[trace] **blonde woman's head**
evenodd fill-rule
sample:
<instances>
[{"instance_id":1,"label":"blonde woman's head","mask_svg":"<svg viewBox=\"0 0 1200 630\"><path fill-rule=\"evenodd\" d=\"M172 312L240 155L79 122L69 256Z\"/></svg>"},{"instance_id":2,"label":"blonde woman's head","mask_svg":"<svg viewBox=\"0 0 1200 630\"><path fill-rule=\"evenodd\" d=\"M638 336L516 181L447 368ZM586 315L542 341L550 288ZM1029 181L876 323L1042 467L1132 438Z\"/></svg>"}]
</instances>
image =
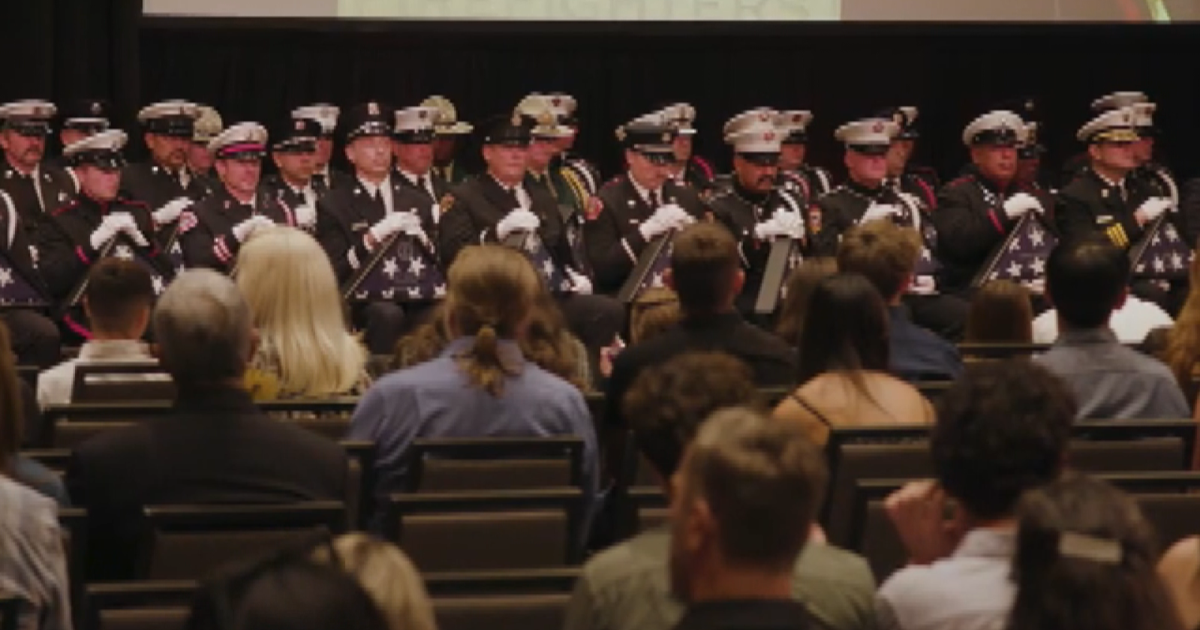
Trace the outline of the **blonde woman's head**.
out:
<instances>
[{"instance_id":1,"label":"blonde woman's head","mask_svg":"<svg viewBox=\"0 0 1200 630\"><path fill-rule=\"evenodd\" d=\"M350 533L333 540L332 551L338 556L336 560L330 558L330 548L322 548L315 552L315 560L340 567L357 580L382 612L390 630L436 630L432 605L420 574L405 554L395 545L361 533Z\"/></svg>"},{"instance_id":2,"label":"blonde woman's head","mask_svg":"<svg viewBox=\"0 0 1200 630\"><path fill-rule=\"evenodd\" d=\"M278 366L281 390L288 393L309 396L324 396L347 392L358 382L364 368L366 357L365 349L348 331L336 276L325 252L313 237L303 231L288 227L277 227L255 235L241 249L237 260L236 282L249 305L253 320L262 337L262 347L268 362Z\"/></svg>"}]
</instances>

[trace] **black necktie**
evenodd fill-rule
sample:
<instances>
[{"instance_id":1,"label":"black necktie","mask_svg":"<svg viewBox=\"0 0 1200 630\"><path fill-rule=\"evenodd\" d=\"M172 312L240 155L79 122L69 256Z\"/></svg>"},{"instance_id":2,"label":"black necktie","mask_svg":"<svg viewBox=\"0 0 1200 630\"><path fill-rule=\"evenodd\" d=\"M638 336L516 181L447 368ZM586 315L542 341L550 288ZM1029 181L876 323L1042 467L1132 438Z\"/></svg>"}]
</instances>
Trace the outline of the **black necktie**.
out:
<instances>
[{"instance_id":1,"label":"black necktie","mask_svg":"<svg viewBox=\"0 0 1200 630\"><path fill-rule=\"evenodd\" d=\"M432 198L433 194L429 185L428 177L422 176L418 178L417 184L420 189Z\"/></svg>"},{"instance_id":2,"label":"black necktie","mask_svg":"<svg viewBox=\"0 0 1200 630\"><path fill-rule=\"evenodd\" d=\"M387 209L382 197L381 190L382 189L378 188L372 192L371 197L373 206L377 209L380 215L386 215Z\"/></svg>"},{"instance_id":3,"label":"black necktie","mask_svg":"<svg viewBox=\"0 0 1200 630\"><path fill-rule=\"evenodd\" d=\"M516 188L506 188L505 191L513 206L513 207L518 208L521 206L518 194Z\"/></svg>"},{"instance_id":4,"label":"black necktie","mask_svg":"<svg viewBox=\"0 0 1200 630\"><path fill-rule=\"evenodd\" d=\"M657 192L651 191L648 196L650 208L653 210L657 209L660 205L659 197Z\"/></svg>"},{"instance_id":5,"label":"black necktie","mask_svg":"<svg viewBox=\"0 0 1200 630\"><path fill-rule=\"evenodd\" d=\"M315 191L319 193L326 188L325 174L314 174L311 179L312 185Z\"/></svg>"}]
</instances>

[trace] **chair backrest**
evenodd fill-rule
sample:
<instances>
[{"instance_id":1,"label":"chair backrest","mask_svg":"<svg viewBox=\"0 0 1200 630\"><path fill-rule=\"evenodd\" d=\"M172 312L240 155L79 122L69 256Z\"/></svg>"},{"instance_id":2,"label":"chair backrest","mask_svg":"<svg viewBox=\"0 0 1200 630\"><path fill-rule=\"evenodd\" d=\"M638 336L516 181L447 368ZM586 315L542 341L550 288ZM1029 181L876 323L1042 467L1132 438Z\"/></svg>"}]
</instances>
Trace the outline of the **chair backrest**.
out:
<instances>
[{"instance_id":1,"label":"chair backrest","mask_svg":"<svg viewBox=\"0 0 1200 630\"><path fill-rule=\"evenodd\" d=\"M907 563L907 553L882 505L885 498L904 484L908 479L870 479L857 481L854 488L850 541L847 547L865 557L878 583L882 584L885 579Z\"/></svg>"},{"instance_id":2,"label":"chair backrest","mask_svg":"<svg viewBox=\"0 0 1200 630\"><path fill-rule=\"evenodd\" d=\"M577 489L548 489L542 490L492 491L450 493L392 494L384 511L383 534L402 547L422 572L553 568L576 565L581 559L583 515L585 509L582 490Z\"/></svg>"},{"instance_id":3,"label":"chair backrest","mask_svg":"<svg viewBox=\"0 0 1200 630\"><path fill-rule=\"evenodd\" d=\"M24 601L18 597L12 597L10 598L0 599L0 630L18 630L20 625L20 615Z\"/></svg>"},{"instance_id":4,"label":"chair backrest","mask_svg":"<svg viewBox=\"0 0 1200 630\"><path fill-rule=\"evenodd\" d=\"M345 503L337 501L314 501L301 503L262 505L187 505L146 507L144 511L146 527L139 552L139 579L162 580L185 580L198 579L218 567L229 562L267 554L289 545L321 535L335 535L346 531L347 517Z\"/></svg>"},{"instance_id":5,"label":"chair backrest","mask_svg":"<svg viewBox=\"0 0 1200 630\"><path fill-rule=\"evenodd\" d=\"M1050 344L1028 343L962 343L957 346L960 353L963 357L971 357L993 359L1002 359L1014 357L1029 356L1042 353L1049 349Z\"/></svg>"},{"instance_id":6,"label":"chair backrest","mask_svg":"<svg viewBox=\"0 0 1200 630\"><path fill-rule=\"evenodd\" d=\"M845 444L841 449L837 467L831 470L830 489L825 499L823 523L830 543L845 547L851 543L855 489L858 482L867 479L916 478L927 477L932 474L932 464L927 441L878 444Z\"/></svg>"},{"instance_id":7,"label":"chair backrest","mask_svg":"<svg viewBox=\"0 0 1200 630\"><path fill-rule=\"evenodd\" d=\"M85 582L85 566L88 544L87 512L79 508L60 508L58 518L61 531L63 550L66 560L73 616L77 624L81 619L83 590Z\"/></svg>"},{"instance_id":8,"label":"chair backrest","mask_svg":"<svg viewBox=\"0 0 1200 630\"><path fill-rule=\"evenodd\" d=\"M168 402L175 399L176 387L171 377L157 361L141 361L114 363L79 363L75 370L71 401L79 403L104 402L159 401Z\"/></svg>"},{"instance_id":9,"label":"chair backrest","mask_svg":"<svg viewBox=\"0 0 1200 630\"><path fill-rule=\"evenodd\" d=\"M307 415L303 417L291 417L280 420L295 425L331 440L342 440L348 434L350 427L349 419L342 417L327 415Z\"/></svg>"},{"instance_id":10,"label":"chair backrest","mask_svg":"<svg viewBox=\"0 0 1200 630\"><path fill-rule=\"evenodd\" d=\"M579 568L550 568L494 571L444 572L427 573L423 575L427 590L432 597L482 596L505 595L571 593L580 574Z\"/></svg>"},{"instance_id":11,"label":"chair backrest","mask_svg":"<svg viewBox=\"0 0 1200 630\"><path fill-rule=\"evenodd\" d=\"M939 380L919 380L911 384L928 400L932 403L937 401L943 393L947 391L953 383L953 381Z\"/></svg>"},{"instance_id":12,"label":"chair backrest","mask_svg":"<svg viewBox=\"0 0 1200 630\"><path fill-rule=\"evenodd\" d=\"M93 630L183 630L197 586L195 582L183 581L179 582L126 582L93 584L88 586L86 592L85 616L87 623L81 627Z\"/></svg>"},{"instance_id":13,"label":"chair backrest","mask_svg":"<svg viewBox=\"0 0 1200 630\"><path fill-rule=\"evenodd\" d=\"M628 498L633 507L636 520L632 531L628 532L629 536L665 524L669 517L668 500L660 487L635 487L628 490Z\"/></svg>"},{"instance_id":14,"label":"chair backrest","mask_svg":"<svg viewBox=\"0 0 1200 630\"><path fill-rule=\"evenodd\" d=\"M1146 519L1154 528L1157 533L1157 539L1161 549L1165 550L1178 541L1197 534L1197 523L1200 523L1200 494L1188 493L1152 493L1134 495Z\"/></svg>"},{"instance_id":15,"label":"chair backrest","mask_svg":"<svg viewBox=\"0 0 1200 630\"><path fill-rule=\"evenodd\" d=\"M1177 438L1183 442L1183 452L1176 469L1190 468L1191 456L1195 449L1197 425L1195 421L1190 419L1168 419L1164 420L1122 420L1077 422L1072 427L1073 438L1097 441L1121 441L1140 440L1150 438Z\"/></svg>"},{"instance_id":16,"label":"chair backrest","mask_svg":"<svg viewBox=\"0 0 1200 630\"><path fill-rule=\"evenodd\" d=\"M60 475L64 473L71 460L72 452L70 449L29 449L20 451L20 455L35 461L41 464L52 471Z\"/></svg>"},{"instance_id":17,"label":"chair backrest","mask_svg":"<svg viewBox=\"0 0 1200 630\"><path fill-rule=\"evenodd\" d=\"M582 438L566 436L521 438L476 438L419 439L414 441L407 452L408 470L407 486L410 492L445 492L487 490L514 490L548 488L582 487L583 443Z\"/></svg>"},{"instance_id":18,"label":"chair backrest","mask_svg":"<svg viewBox=\"0 0 1200 630\"><path fill-rule=\"evenodd\" d=\"M23 380L33 388L36 390L38 377L41 371L41 367L34 365L19 365L16 369L19 378Z\"/></svg>"},{"instance_id":19,"label":"chair backrest","mask_svg":"<svg viewBox=\"0 0 1200 630\"><path fill-rule=\"evenodd\" d=\"M549 594L506 595L478 597L433 597L434 613L439 630L478 630L484 628L491 630L550 630L562 627L570 595L566 593Z\"/></svg>"},{"instance_id":20,"label":"chair backrest","mask_svg":"<svg viewBox=\"0 0 1200 630\"><path fill-rule=\"evenodd\" d=\"M349 471L347 477L347 486L346 503L352 529L366 528L368 516L373 512L373 492L375 473L374 465L376 452L375 442L346 440L340 443L346 452L349 464Z\"/></svg>"},{"instance_id":21,"label":"chair backrest","mask_svg":"<svg viewBox=\"0 0 1200 630\"><path fill-rule=\"evenodd\" d=\"M1175 436L1137 440L1122 440L1118 441L1074 439L1071 443L1067 459L1072 468L1090 473L1154 471L1177 471L1181 469L1181 464L1186 458L1190 459L1190 453L1186 453L1183 441Z\"/></svg>"}]
</instances>

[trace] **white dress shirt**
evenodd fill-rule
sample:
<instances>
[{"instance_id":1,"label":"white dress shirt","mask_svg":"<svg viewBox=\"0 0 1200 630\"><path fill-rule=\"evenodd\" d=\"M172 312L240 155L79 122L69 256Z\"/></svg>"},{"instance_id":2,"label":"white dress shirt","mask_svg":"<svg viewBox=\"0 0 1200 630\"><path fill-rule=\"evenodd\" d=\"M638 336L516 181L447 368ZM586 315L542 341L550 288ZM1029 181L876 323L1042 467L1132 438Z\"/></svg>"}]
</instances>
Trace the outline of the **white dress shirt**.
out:
<instances>
[{"instance_id":1,"label":"white dress shirt","mask_svg":"<svg viewBox=\"0 0 1200 630\"><path fill-rule=\"evenodd\" d=\"M385 209L385 214L391 214L394 210L394 201L391 189L390 175L383 178L378 184L373 184L359 177L359 182L363 187L368 195L374 198L377 193L381 195Z\"/></svg>"},{"instance_id":2,"label":"white dress shirt","mask_svg":"<svg viewBox=\"0 0 1200 630\"><path fill-rule=\"evenodd\" d=\"M83 343L78 358L67 361L40 373L37 380L37 396L39 407L44 409L52 405L71 404L76 366L82 364L113 363L134 363L154 360L146 344L137 340L109 340L107 341L90 341ZM145 375L160 379L161 375Z\"/></svg>"},{"instance_id":3,"label":"white dress shirt","mask_svg":"<svg viewBox=\"0 0 1200 630\"><path fill-rule=\"evenodd\" d=\"M1113 312L1108 325L1121 343L1141 343L1153 329L1173 326L1173 320L1164 310L1157 305L1129 295L1121 308ZM1033 322L1033 343L1046 344L1055 342L1058 338L1058 324L1056 310L1051 309L1038 316Z\"/></svg>"}]
</instances>

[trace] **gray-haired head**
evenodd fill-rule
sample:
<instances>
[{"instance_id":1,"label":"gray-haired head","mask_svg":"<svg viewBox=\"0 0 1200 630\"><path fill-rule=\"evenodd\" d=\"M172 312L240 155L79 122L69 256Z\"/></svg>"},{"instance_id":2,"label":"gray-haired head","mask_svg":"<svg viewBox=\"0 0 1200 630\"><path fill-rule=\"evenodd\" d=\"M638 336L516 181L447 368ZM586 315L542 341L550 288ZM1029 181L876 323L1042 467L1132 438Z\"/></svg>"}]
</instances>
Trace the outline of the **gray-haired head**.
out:
<instances>
[{"instance_id":1,"label":"gray-haired head","mask_svg":"<svg viewBox=\"0 0 1200 630\"><path fill-rule=\"evenodd\" d=\"M247 304L231 279L211 269L187 270L177 277L159 299L153 318L156 339L160 347L161 362L182 390L191 386L220 383L241 378L252 351L253 339L251 315Z\"/></svg>"}]
</instances>

